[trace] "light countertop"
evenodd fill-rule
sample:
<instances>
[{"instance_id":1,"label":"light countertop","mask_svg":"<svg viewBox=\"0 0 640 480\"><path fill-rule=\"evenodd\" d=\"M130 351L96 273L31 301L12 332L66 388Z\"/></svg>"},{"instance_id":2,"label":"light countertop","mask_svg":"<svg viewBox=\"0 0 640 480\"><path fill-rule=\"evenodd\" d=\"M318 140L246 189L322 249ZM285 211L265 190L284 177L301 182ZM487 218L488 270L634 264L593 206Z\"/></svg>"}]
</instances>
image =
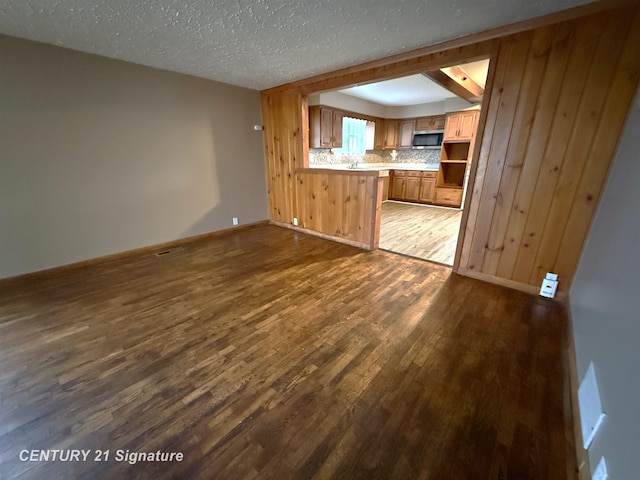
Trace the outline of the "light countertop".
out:
<instances>
[{"instance_id":1,"label":"light countertop","mask_svg":"<svg viewBox=\"0 0 640 480\"><path fill-rule=\"evenodd\" d=\"M423 163L384 163L380 164L372 163L358 163L357 168L352 168L350 164L337 164L315 165L310 165L309 168L316 168L340 170L347 170L351 171L356 170L414 170L437 171L440 165L436 163L431 163L427 164Z\"/></svg>"}]
</instances>

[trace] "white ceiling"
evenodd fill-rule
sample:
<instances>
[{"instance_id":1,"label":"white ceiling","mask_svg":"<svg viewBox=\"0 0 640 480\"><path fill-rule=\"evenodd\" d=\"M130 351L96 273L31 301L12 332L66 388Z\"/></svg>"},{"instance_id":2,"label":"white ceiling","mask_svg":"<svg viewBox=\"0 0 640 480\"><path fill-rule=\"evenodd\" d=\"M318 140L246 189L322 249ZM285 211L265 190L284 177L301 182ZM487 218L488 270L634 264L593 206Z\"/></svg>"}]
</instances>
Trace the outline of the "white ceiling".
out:
<instances>
[{"instance_id":1,"label":"white ceiling","mask_svg":"<svg viewBox=\"0 0 640 480\"><path fill-rule=\"evenodd\" d=\"M457 96L423 75L418 74L385 81L338 90L342 93L367 100L379 104L389 106L404 106L440 102ZM469 77L484 88L489 65L489 59L458 65Z\"/></svg>"},{"instance_id":2,"label":"white ceiling","mask_svg":"<svg viewBox=\"0 0 640 480\"><path fill-rule=\"evenodd\" d=\"M389 106L404 106L444 101L445 99L455 97L451 92L425 77L424 75L419 74L410 76L339 90L342 93L367 100L379 104Z\"/></svg>"},{"instance_id":3,"label":"white ceiling","mask_svg":"<svg viewBox=\"0 0 640 480\"><path fill-rule=\"evenodd\" d=\"M0 32L11 35L150 66L189 74L255 89L262 89L394 54L585 3L590 0L194 0L181 2L173 0L0 0Z\"/></svg>"}]
</instances>

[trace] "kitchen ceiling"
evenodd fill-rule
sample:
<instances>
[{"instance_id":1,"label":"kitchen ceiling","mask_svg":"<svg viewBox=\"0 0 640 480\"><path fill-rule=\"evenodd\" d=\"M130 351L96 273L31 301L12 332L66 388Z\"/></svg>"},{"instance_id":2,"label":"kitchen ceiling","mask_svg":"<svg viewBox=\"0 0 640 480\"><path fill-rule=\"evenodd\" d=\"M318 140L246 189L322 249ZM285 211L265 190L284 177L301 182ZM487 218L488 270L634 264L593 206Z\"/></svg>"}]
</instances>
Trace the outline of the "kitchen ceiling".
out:
<instances>
[{"instance_id":1,"label":"kitchen ceiling","mask_svg":"<svg viewBox=\"0 0 640 480\"><path fill-rule=\"evenodd\" d=\"M589 0L228 0L195 0L187 2L168 0L0 0L0 33L14 36L260 90L326 72L403 52L585 3Z\"/></svg>"},{"instance_id":2,"label":"kitchen ceiling","mask_svg":"<svg viewBox=\"0 0 640 480\"><path fill-rule=\"evenodd\" d=\"M440 102L458 96L421 74L418 74L380 82L357 86L339 90L339 92L386 106L404 106ZM489 59L459 65L461 69L474 81L484 88L489 64Z\"/></svg>"}]
</instances>

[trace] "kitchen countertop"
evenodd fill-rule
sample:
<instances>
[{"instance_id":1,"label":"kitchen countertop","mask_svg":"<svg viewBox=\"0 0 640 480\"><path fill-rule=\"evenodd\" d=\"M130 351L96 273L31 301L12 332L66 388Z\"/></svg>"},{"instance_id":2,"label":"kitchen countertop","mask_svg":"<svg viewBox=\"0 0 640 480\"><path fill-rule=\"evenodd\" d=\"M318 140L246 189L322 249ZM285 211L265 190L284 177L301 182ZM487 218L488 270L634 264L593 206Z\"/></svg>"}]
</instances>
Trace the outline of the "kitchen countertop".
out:
<instances>
[{"instance_id":1,"label":"kitchen countertop","mask_svg":"<svg viewBox=\"0 0 640 480\"><path fill-rule=\"evenodd\" d=\"M357 170L414 170L437 171L440 165L432 163L428 164L422 163L418 164L414 163L389 163L381 164L369 163L371 164L363 163L359 163L357 168L350 168L350 164L338 164L316 165L310 165L309 168L315 168L339 170L346 170L350 171Z\"/></svg>"}]
</instances>

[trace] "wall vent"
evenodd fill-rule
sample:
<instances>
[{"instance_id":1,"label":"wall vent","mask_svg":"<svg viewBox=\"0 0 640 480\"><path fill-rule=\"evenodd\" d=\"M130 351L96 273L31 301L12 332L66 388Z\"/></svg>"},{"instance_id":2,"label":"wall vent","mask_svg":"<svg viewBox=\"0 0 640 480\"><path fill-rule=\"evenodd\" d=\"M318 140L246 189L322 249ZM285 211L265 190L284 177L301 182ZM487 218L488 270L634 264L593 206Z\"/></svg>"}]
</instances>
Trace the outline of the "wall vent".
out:
<instances>
[{"instance_id":1,"label":"wall vent","mask_svg":"<svg viewBox=\"0 0 640 480\"><path fill-rule=\"evenodd\" d=\"M171 248L159 251L159 252L154 253L154 256L159 257L171 256L172 255L185 249L182 247L177 247L175 248Z\"/></svg>"}]
</instances>

